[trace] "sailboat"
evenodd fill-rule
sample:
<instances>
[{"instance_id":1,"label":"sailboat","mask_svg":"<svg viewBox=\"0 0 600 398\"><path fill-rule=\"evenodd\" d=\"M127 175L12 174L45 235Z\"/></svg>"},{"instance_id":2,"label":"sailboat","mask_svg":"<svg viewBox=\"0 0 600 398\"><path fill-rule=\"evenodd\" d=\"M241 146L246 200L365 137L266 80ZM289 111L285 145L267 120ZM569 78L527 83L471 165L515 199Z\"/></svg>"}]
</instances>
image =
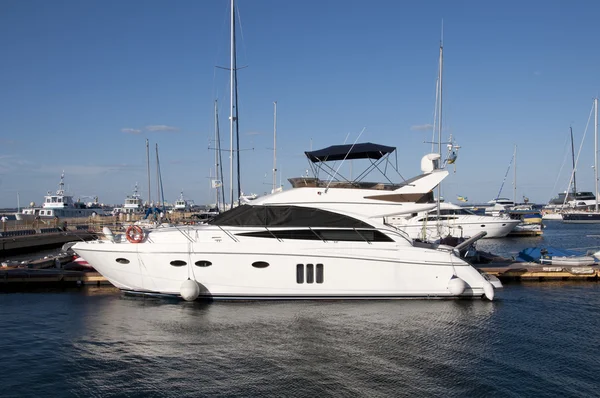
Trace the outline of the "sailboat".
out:
<instances>
[{"instance_id":1,"label":"sailboat","mask_svg":"<svg viewBox=\"0 0 600 398\"><path fill-rule=\"evenodd\" d=\"M572 173L569 185L571 187L570 191L560 192L558 196L550 200L548 204L542 209L543 219L548 220L562 220L562 213L587 207L594 206L596 198L593 192L579 191L577 189L576 176L576 167L574 145L572 127L570 130L572 165Z\"/></svg>"},{"instance_id":2,"label":"sailboat","mask_svg":"<svg viewBox=\"0 0 600 398\"><path fill-rule=\"evenodd\" d=\"M539 210L529 203L529 199L524 196L522 205L517 203L517 145L515 145L512 159L509 165L497 196L496 198L488 202L490 206L485 209L485 214L493 215L501 217L507 217L512 221L519 222L507 236L538 236L543 234L542 214ZM505 181L512 166L513 170L513 199L504 198L500 197Z\"/></svg>"},{"instance_id":3,"label":"sailboat","mask_svg":"<svg viewBox=\"0 0 600 398\"><path fill-rule=\"evenodd\" d=\"M563 223L600 223L600 213L598 205L598 98L594 98L594 130L595 134L594 143L594 169L595 191L595 198L593 208L588 210L580 211L566 212L562 214Z\"/></svg>"}]
</instances>

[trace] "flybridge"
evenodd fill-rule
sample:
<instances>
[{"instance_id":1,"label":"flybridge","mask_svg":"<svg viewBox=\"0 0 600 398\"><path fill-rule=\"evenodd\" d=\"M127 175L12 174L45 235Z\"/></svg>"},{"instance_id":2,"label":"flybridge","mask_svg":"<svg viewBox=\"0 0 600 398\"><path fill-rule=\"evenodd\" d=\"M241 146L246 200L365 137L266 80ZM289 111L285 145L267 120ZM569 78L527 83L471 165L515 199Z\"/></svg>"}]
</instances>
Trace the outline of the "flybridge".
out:
<instances>
[{"instance_id":1,"label":"flybridge","mask_svg":"<svg viewBox=\"0 0 600 398\"><path fill-rule=\"evenodd\" d=\"M323 149L305 152L311 170L314 177L305 176L288 179L293 188L305 187L340 188L353 188L383 190L395 190L410 183L414 179L406 180L398 173L397 155L392 163L390 155L396 151L396 147L377 144L368 142L364 143L331 146ZM354 178L348 178L340 174L341 165L334 162L356 159L365 159L369 161L368 167ZM385 182L368 182L363 180L376 169L385 178ZM398 183L393 183L387 174L389 168L396 172L404 182ZM424 173L430 172L438 168L437 159L430 159L431 163L426 169L422 169ZM320 174L325 174L321 180Z\"/></svg>"},{"instance_id":2,"label":"flybridge","mask_svg":"<svg viewBox=\"0 0 600 398\"><path fill-rule=\"evenodd\" d=\"M337 145L328 147L320 150L305 152L305 154L312 163L342 160L363 159L374 159L378 160L394 152L397 148L371 143L361 143L359 144Z\"/></svg>"}]
</instances>

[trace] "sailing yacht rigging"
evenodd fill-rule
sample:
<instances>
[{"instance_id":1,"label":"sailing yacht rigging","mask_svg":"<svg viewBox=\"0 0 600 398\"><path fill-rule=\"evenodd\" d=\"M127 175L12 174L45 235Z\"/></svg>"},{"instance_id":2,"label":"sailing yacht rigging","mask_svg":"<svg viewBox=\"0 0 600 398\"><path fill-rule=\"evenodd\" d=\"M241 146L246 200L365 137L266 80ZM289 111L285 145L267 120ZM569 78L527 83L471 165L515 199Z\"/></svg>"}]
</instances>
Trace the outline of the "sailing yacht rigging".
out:
<instances>
[{"instance_id":1,"label":"sailing yacht rigging","mask_svg":"<svg viewBox=\"0 0 600 398\"><path fill-rule=\"evenodd\" d=\"M593 208L587 211L580 211L566 212L561 215L564 223L600 223L600 214L598 202L598 100L597 96L594 100L594 169L595 191L595 198Z\"/></svg>"}]
</instances>

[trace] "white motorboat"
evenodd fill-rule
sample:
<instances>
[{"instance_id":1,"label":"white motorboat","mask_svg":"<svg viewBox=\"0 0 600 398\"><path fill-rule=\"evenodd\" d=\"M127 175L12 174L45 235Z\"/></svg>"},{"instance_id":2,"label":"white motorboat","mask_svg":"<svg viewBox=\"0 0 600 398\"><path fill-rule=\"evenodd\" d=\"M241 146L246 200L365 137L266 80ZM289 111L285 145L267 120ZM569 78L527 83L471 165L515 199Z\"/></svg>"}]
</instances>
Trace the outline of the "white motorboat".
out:
<instances>
[{"instance_id":1,"label":"white motorboat","mask_svg":"<svg viewBox=\"0 0 600 398\"><path fill-rule=\"evenodd\" d=\"M33 220L37 218L43 219L56 218L66 218L89 217L93 217L97 215L104 215L104 211L97 202L97 197L95 203L86 204L82 202L73 200L73 196L65 193L64 186L64 172L62 172L58 189L54 194L50 191L44 196L44 200L41 207L36 207L33 202L30 207L23 208L21 212L15 213L16 220Z\"/></svg>"},{"instance_id":2,"label":"white motorboat","mask_svg":"<svg viewBox=\"0 0 600 398\"><path fill-rule=\"evenodd\" d=\"M122 214L142 214L145 210L143 201L138 191L138 186L136 182L132 195L126 196L124 203L122 207L117 207L113 209L113 215Z\"/></svg>"},{"instance_id":3,"label":"white motorboat","mask_svg":"<svg viewBox=\"0 0 600 398\"><path fill-rule=\"evenodd\" d=\"M513 208L516 204L514 201L507 198L497 198L487 202L489 206L485 208L485 214L488 215L498 216L505 213L509 210Z\"/></svg>"},{"instance_id":4,"label":"white motorboat","mask_svg":"<svg viewBox=\"0 0 600 398\"><path fill-rule=\"evenodd\" d=\"M480 272L458 256L451 247L426 248L413 246L412 241L403 233L378 221L351 214L290 205L264 206L251 204L240 206L222 214L206 225L182 226L146 230L139 226L131 225L123 236L112 236L111 231L105 231L108 239L75 243L73 250L118 288L128 292L177 296L191 301L197 298L220 299L372 299L480 297L494 298L495 289L502 286L498 280Z\"/></svg>"},{"instance_id":5,"label":"white motorboat","mask_svg":"<svg viewBox=\"0 0 600 398\"><path fill-rule=\"evenodd\" d=\"M174 206L173 205L173 210L178 211L190 211L193 203L190 201L186 200L184 196L183 191L181 191L180 197L176 200Z\"/></svg>"},{"instance_id":6,"label":"white motorboat","mask_svg":"<svg viewBox=\"0 0 600 398\"><path fill-rule=\"evenodd\" d=\"M451 203L441 202L439 212L437 208L406 217L396 216L387 218L386 222L403 230L413 239L420 239L429 241L438 239L449 235L456 237L472 237L484 231L486 232L485 238L497 238L506 236L522 221L518 220L513 220L506 216L479 215L469 210L457 205Z\"/></svg>"}]
</instances>

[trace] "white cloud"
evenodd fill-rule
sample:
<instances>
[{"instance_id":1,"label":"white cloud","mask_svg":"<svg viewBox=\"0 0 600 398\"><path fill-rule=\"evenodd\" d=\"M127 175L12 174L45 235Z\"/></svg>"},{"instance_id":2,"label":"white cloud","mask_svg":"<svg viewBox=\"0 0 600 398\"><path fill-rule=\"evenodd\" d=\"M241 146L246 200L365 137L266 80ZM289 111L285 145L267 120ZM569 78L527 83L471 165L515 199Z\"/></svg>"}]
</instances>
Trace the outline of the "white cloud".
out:
<instances>
[{"instance_id":1,"label":"white cloud","mask_svg":"<svg viewBox=\"0 0 600 398\"><path fill-rule=\"evenodd\" d=\"M165 125L150 125L145 127L145 130L151 132L174 132L179 130L179 128L171 126Z\"/></svg>"},{"instance_id":2,"label":"white cloud","mask_svg":"<svg viewBox=\"0 0 600 398\"><path fill-rule=\"evenodd\" d=\"M130 128L123 128L120 130L124 133L135 134L140 134L142 130Z\"/></svg>"},{"instance_id":3,"label":"white cloud","mask_svg":"<svg viewBox=\"0 0 600 398\"><path fill-rule=\"evenodd\" d=\"M39 170L39 165L28 160L14 155L0 155L0 173L13 173L34 170Z\"/></svg>"},{"instance_id":4,"label":"white cloud","mask_svg":"<svg viewBox=\"0 0 600 398\"><path fill-rule=\"evenodd\" d=\"M424 124L422 125L414 125L410 127L410 130L415 131L430 131L433 129L433 125L431 124Z\"/></svg>"}]
</instances>

